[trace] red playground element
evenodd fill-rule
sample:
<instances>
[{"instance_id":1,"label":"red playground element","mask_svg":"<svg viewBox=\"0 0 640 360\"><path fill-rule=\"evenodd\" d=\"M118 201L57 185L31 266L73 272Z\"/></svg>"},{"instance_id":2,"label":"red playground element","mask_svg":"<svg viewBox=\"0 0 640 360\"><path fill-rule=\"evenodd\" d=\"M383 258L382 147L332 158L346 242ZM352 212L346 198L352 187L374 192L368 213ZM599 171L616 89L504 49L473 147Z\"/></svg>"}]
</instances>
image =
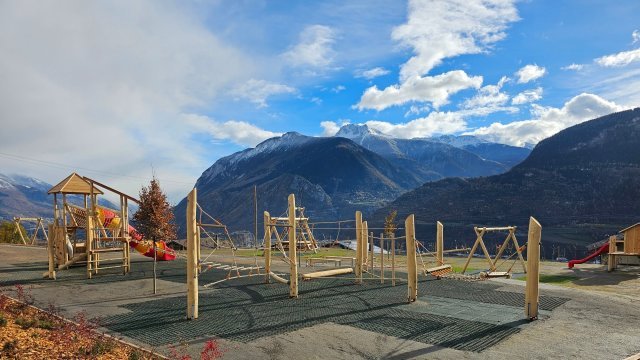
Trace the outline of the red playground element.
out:
<instances>
[{"instance_id":1,"label":"red playground element","mask_svg":"<svg viewBox=\"0 0 640 360\"><path fill-rule=\"evenodd\" d=\"M582 259L568 261L568 268L573 268L575 264L581 264L586 262L594 258L599 255L603 254L608 253L609 249L609 244L607 241L607 243L601 246L598 250L593 253Z\"/></svg>"}]
</instances>

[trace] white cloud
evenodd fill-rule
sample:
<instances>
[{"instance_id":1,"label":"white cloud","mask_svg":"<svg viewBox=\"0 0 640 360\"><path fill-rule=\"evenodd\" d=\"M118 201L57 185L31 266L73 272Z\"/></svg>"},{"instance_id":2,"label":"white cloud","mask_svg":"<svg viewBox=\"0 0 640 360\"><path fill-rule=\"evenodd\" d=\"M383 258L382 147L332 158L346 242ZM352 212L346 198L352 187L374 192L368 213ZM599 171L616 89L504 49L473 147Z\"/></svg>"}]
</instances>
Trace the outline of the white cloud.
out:
<instances>
[{"instance_id":1,"label":"white cloud","mask_svg":"<svg viewBox=\"0 0 640 360\"><path fill-rule=\"evenodd\" d=\"M518 77L517 83L527 83L542 77L546 74L546 69L535 64L530 64L523 67L516 72L516 76Z\"/></svg>"},{"instance_id":2,"label":"white cloud","mask_svg":"<svg viewBox=\"0 0 640 360\"><path fill-rule=\"evenodd\" d=\"M506 124L496 122L488 126L477 129L467 134L476 135L491 141L519 146L523 146L527 143L534 144L566 128L594 118L624 109L620 106L593 94L583 93L574 97L564 104L562 108L544 107L537 105L532 105L532 114L535 118L528 120L516 121Z\"/></svg>"},{"instance_id":3,"label":"white cloud","mask_svg":"<svg viewBox=\"0 0 640 360\"><path fill-rule=\"evenodd\" d=\"M150 177L151 162L159 174L168 173L170 178L194 181L208 161L201 147L189 141L193 133L178 119L185 110L193 111L211 105L216 96L237 82L246 80L257 69L248 56L221 41L207 29L204 17L191 5L141 0L115 3L75 1L34 3L30 2L0 2L0 113L3 129L0 133L0 142L5 151L43 160L63 163L124 175L109 183L125 192L136 194L140 185L140 180L131 180L128 176ZM61 180L69 171L0 160L2 169L34 176L50 182ZM170 194L184 194L189 186L164 181Z\"/></svg>"},{"instance_id":4,"label":"white cloud","mask_svg":"<svg viewBox=\"0 0 640 360\"><path fill-rule=\"evenodd\" d=\"M320 136L328 137L333 136L339 131L341 127L350 123L350 120L346 119L340 119L339 122L331 121L322 121L319 125L323 128L323 132Z\"/></svg>"},{"instance_id":5,"label":"white cloud","mask_svg":"<svg viewBox=\"0 0 640 360\"><path fill-rule=\"evenodd\" d=\"M625 51L610 55L605 56L595 59L595 62L599 65L605 67L620 67L625 66L633 62L640 61L640 48L635 50Z\"/></svg>"},{"instance_id":6,"label":"white cloud","mask_svg":"<svg viewBox=\"0 0 640 360\"><path fill-rule=\"evenodd\" d=\"M412 102L430 102L436 110L439 107L448 103L449 96L462 90L470 88L479 88L483 80L481 76L477 76L469 77L463 70L455 70L432 77L430 76L422 77L416 76L408 79L400 85L393 85L381 90L374 86L368 88L362 96L359 102L355 107L360 110L369 109L374 109L380 111L392 106L400 105Z\"/></svg>"},{"instance_id":7,"label":"white cloud","mask_svg":"<svg viewBox=\"0 0 640 360\"><path fill-rule=\"evenodd\" d=\"M272 96L286 94L294 94L298 91L295 88L282 84L260 80L251 79L246 82L234 88L231 93L237 97L246 99L256 104L260 108L267 107L267 99Z\"/></svg>"},{"instance_id":8,"label":"white cloud","mask_svg":"<svg viewBox=\"0 0 640 360\"><path fill-rule=\"evenodd\" d=\"M632 44L636 44L635 43L640 41L640 31L638 30L634 30L632 33Z\"/></svg>"},{"instance_id":9,"label":"white cloud","mask_svg":"<svg viewBox=\"0 0 640 360\"><path fill-rule=\"evenodd\" d=\"M400 76L401 81L426 74L433 68L441 63L443 59L460 55L480 53L488 48L494 43L503 39L506 35L505 31L509 23L519 20L516 7L513 0L452 0L448 1L430 0L411 0L408 7L408 19L406 23L395 28L392 33L392 38L407 47L413 49L414 55L401 67Z\"/></svg>"},{"instance_id":10,"label":"white cloud","mask_svg":"<svg viewBox=\"0 0 640 360\"><path fill-rule=\"evenodd\" d=\"M461 106L465 109L471 109L485 107L498 107L505 104L509 100L509 96L505 93L501 91L503 85L510 80L508 77L502 77L496 85L487 85L479 89L477 94L473 97L464 101Z\"/></svg>"},{"instance_id":11,"label":"white cloud","mask_svg":"<svg viewBox=\"0 0 640 360\"><path fill-rule=\"evenodd\" d=\"M309 100L312 102L317 105L321 105L323 101L321 98L317 97L313 97Z\"/></svg>"},{"instance_id":12,"label":"white cloud","mask_svg":"<svg viewBox=\"0 0 640 360\"><path fill-rule=\"evenodd\" d=\"M571 65L565 66L560 69L564 70L568 70L579 71L583 69L584 65L582 64L578 64L572 63Z\"/></svg>"},{"instance_id":13,"label":"white cloud","mask_svg":"<svg viewBox=\"0 0 640 360\"><path fill-rule=\"evenodd\" d=\"M437 134L448 134L462 131L467 128L467 124L462 115L456 112L431 112L428 116L416 119L405 123L395 124L383 121L373 120L366 122L366 126L397 138L402 138L409 139L419 137L428 137Z\"/></svg>"},{"instance_id":14,"label":"white cloud","mask_svg":"<svg viewBox=\"0 0 640 360\"><path fill-rule=\"evenodd\" d=\"M344 85L339 85L335 87L330 90L335 93L339 93L347 89L346 88Z\"/></svg>"},{"instance_id":15,"label":"white cloud","mask_svg":"<svg viewBox=\"0 0 640 360\"><path fill-rule=\"evenodd\" d=\"M321 69L329 67L333 63L333 59L335 52L332 47L335 43L336 35L335 31L330 27L322 25L310 25L301 32L298 43L283 54L284 59L290 64L296 67L308 67Z\"/></svg>"},{"instance_id":16,"label":"white cloud","mask_svg":"<svg viewBox=\"0 0 640 360\"><path fill-rule=\"evenodd\" d=\"M368 79L367 80L375 79L374 78L386 75L390 73L390 71L381 67L377 67L367 70L363 70L359 71L356 73L356 77Z\"/></svg>"},{"instance_id":17,"label":"white cloud","mask_svg":"<svg viewBox=\"0 0 640 360\"><path fill-rule=\"evenodd\" d=\"M282 135L281 133L277 133L265 130L247 122L232 120L223 122L217 121L206 116L194 114L188 114L182 116L183 121L195 132L203 132L209 134L214 140L228 140L240 145L252 147L265 140L274 137Z\"/></svg>"},{"instance_id":18,"label":"white cloud","mask_svg":"<svg viewBox=\"0 0 640 360\"><path fill-rule=\"evenodd\" d=\"M542 98L543 88L539 87L535 89L526 90L514 96L512 100L512 104L519 105L534 102L539 100Z\"/></svg>"}]
</instances>

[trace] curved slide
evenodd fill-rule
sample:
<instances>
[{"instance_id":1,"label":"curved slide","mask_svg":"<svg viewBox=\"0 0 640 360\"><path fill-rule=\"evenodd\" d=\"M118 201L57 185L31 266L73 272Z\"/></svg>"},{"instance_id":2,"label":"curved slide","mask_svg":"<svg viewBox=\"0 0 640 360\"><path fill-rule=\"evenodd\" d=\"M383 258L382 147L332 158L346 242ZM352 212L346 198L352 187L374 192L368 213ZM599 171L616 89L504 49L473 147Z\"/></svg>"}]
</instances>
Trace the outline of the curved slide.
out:
<instances>
[{"instance_id":1,"label":"curved slide","mask_svg":"<svg viewBox=\"0 0 640 360\"><path fill-rule=\"evenodd\" d=\"M129 225L128 232L129 236L131 237L130 246L143 255L152 258L154 257L154 250L153 241L144 239L142 234L139 233L133 226ZM120 228L120 217L112 210L102 207L97 207L98 218L102 223L104 228L116 230ZM176 259L176 254L174 250L168 247L164 241L155 241L156 248L155 257L157 261L170 261Z\"/></svg>"},{"instance_id":2,"label":"curved slide","mask_svg":"<svg viewBox=\"0 0 640 360\"><path fill-rule=\"evenodd\" d=\"M586 262L604 253L608 253L609 249L609 244L607 241L607 243L603 245L597 250L593 253L582 259L568 261L568 268L573 268L575 264L581 264Z\"/></svg>"}]
</instances>

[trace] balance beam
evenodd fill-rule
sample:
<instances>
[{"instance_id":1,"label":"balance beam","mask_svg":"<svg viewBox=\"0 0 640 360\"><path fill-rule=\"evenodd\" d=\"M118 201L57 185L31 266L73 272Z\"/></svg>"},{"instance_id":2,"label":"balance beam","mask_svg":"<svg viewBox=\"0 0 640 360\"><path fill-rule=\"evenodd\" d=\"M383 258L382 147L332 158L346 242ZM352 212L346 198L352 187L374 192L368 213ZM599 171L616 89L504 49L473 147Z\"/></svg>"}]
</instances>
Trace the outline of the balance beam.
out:
<instances>
[{"instance_id":1,"label":"balance beam","mask_svg":"<svg viewBox=\"0 0 640 360\"><path fill-rule=\"evenodd\" d=\"M348 274L353 273L353 268L342 268L340 269L334 269L315 272L304 274L302 276L304 280L308 280L316 278L320 278L330 276Z\"/></svg>"},{"instance_id":2,"label":"balance beam","mask_svg":"<svg viewBox=\"0 0 640 360\"><path fill-rule=\"evenodd\" d=\"M270 277L278 282L285 284L290 284L289 280L283 278L272 272L269 272L269 275Z\"/></svg>"}]
</instances>

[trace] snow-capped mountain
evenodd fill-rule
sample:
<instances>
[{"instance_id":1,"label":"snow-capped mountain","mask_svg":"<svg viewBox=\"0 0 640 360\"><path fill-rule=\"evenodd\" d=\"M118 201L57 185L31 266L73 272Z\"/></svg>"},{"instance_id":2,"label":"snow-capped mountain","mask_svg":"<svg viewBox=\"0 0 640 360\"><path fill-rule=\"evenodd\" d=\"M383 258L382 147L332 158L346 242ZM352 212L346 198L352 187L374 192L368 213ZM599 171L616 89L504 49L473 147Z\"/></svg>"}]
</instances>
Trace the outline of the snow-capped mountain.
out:
<instances>
[{"instance_id":1,"label":"snow-capped mountain","mask_svg":"<svg viewBox=\"0 0 640 360\"><path fill-rule=\"evenodd\" d=\"M365 124L360 125L349 124L342 127L335 136L348 138L362 146L408 168L423 177L424 181L450 177L472 177L492 175L504 172L513 166L510 155L508 164L494 159L503 150L510 153L510 149L502 145L490 143L471 136L450 136L434 138L425 138L403 139L394 138L369 127ZM496 150L498 154L491 154L492 150ZM526 157L527 151L523 155L520 161ZM484 147L490 147L485 151ZM477 147L478 152L474 151Z\"/></svg>"},{"instance_id":2,"label":"snow-capped mountain","mask_svg":"<svg viewBox=\"0 0 640 360\"><path fill-rule=\"evenodd\" d=\"M0 174L0 219L9 220L15 216L30 217L52 217L52 212L50 199L48 199L47 192L51 187L51 185L38 179L19 175L10 175Z\"/></svg>"}]
</instances>

